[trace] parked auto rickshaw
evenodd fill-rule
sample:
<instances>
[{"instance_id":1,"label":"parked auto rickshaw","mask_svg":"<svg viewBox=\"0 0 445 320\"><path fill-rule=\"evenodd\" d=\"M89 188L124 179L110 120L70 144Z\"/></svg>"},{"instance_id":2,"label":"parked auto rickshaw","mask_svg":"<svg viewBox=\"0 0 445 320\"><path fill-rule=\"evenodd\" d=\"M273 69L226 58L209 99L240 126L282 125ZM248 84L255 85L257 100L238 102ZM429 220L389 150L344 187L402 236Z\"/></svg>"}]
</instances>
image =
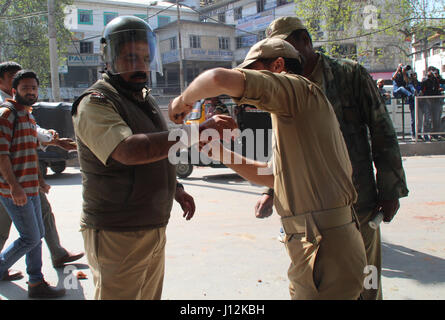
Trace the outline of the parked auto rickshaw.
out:
<instances>
[{"instance_id":1,"label":"parked auto rickshaw","mask_svg":"<svg viewBox=\"0 0 445 320\"><path fill-rule=\"evenodd\" d=\"M254 142L253 155L248 152L247 146L248 142L246 136L239 137L231 144L231 149L237 153L240 149L242 155L251 159L263 161L271 156L271 127L272 129L270 113L259 110L252 106L248 105L237 106L228 96L222 96L221 101L228 107L230 115L234 118L237 123L240 130L252 129L254 134ZM226 168L224 164L209 160L202 152L199 157L199 163L193 163L191 155L192 151L190 148L182 153L180 159L186 159L186 161L180 161L176 167L176 173L178 178L187 178L193 171L193 166L208 166L214 168ZM187 124L191 124L194 122L200 124L206 120L206 115L209 109L208 99L203 99L197 102L185 122ZM260 145L256 143L260 137L256 135L258 129L262 129L265 134L261 138L262 140L264 136L263 155L260 151L260 160L257 156L257 149Z\"/></svg>"},{"instance_id":2,"label":"parked auto rickshaw","mask_svg":"<svg viewBox=\"0 0 445 320\"><path fill-rule=\"evenodd\" d=\"M38 102L32 106L33 110L32 113L38 125L43 128L48 129L53 129L58 132L60 137L75 139L75 135L71 115L71 110L72 104L65 102ZM77 158L77 151L71 151L69 152L58 147L52 146L48 146L45 151L41 150L38 150L39 164L41 172L44 177L46 176L48 167L56 174L62 173L65 169L67 160Z\"/></svg>"},{"instance_id":3,"label":"parked auto rickshaw","mask_svg":"<svg viewBox=\"0 0 445 320\"><path fill-rule=\"evenodd\" d=\"M189 114L185 123L189 125L194 124L200 124L206 120L207 108L206 109L205 98L201 100L196 102L190 114Z\"/></svg>"}]
</instances>

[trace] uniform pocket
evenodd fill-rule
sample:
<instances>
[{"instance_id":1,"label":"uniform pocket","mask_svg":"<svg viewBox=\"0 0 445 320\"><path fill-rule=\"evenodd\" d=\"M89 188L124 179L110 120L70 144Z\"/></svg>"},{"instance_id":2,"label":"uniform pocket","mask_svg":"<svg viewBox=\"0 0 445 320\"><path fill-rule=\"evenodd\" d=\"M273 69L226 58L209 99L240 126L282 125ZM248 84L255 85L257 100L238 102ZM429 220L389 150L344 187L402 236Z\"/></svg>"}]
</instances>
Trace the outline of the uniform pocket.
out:
<instances>
[{"instance_id":1,"label":"uniform pocket","mask_svg":"<svg viewBox=\"0 0 445 320\"><path fill-rule=\"evenodd\" d=\"M293 234L286 237L285 244L290 258L292 262L288 272L289 279L296 292L296 297L309 298L314 294L318 293L318 287L321 280L321 276L317 269L318 253L322 239L322 237L311 215L307 215L306 220L306 229L305 233Z\"/></svg>"},{"instance_id":2,"label":"uniform pocket","mask_svg":"<svg viewBox=\"0 0 445 320\"><path fill-rule=\"evenodd\" d=\"M314 278L315 274L316 262L318 254L319 244L314 244L310 242L306 241L304 234L296 234L291 237L291 239L285 243L290 258L292 263L288 271L288 276L296 293L296 298L303 298L318 293L318 289L319 279Z\"/></svg>"}]
</instances>

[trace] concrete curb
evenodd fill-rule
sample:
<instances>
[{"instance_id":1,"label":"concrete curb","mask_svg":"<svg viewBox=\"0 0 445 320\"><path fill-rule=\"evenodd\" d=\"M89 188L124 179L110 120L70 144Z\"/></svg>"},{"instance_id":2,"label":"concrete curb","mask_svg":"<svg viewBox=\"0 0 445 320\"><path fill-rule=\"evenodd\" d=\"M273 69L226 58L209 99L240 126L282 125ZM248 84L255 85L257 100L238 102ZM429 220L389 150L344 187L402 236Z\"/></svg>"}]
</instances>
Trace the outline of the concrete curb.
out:
<instances>
[{"instance_id":1,"label":"concrete curb","mask_svg":"<svg viewBox=\"0 0 445 320\"><path fill-rule=\"evenodd\" d=\"M401 142L399 143L401 155L406 157L409 156L415 156L438 155L445 155L445 141L438 142Z\"/></svg>"}]
</instances>

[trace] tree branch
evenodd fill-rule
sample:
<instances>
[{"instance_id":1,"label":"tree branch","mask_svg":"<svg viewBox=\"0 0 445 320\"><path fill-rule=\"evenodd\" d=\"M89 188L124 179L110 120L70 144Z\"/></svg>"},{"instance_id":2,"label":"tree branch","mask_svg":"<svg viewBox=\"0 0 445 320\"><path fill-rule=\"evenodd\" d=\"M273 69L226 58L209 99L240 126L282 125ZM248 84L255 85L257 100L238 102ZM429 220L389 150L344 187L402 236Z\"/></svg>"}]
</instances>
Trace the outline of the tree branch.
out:
<instances>
[{"instance_id":1,"label":"tree branch","mask_svg":"<svg viewBox=\"0 0 445 320\"><path fill-rule=\"evenodd\" d=\"M6 3L4 4L0 10L0 16L3 16L8 9L11 4L13 0L6 0Z\"/></svg>"}]
</instances>

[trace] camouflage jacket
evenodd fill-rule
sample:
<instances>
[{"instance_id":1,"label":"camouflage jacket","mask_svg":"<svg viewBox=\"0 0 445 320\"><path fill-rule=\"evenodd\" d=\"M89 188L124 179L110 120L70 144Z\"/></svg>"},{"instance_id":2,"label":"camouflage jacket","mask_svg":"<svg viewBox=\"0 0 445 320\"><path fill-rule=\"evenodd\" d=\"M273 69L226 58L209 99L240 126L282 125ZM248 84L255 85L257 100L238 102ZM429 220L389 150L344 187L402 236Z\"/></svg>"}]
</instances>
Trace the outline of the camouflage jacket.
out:
<instances>
[{"instance_id":1,"label":"camouflage jacket","mask_svg":"<svg viewBox=\"0 0 445 320\"><path fill-rule=\"evenodd\" d=\"M323 65L323 71L326 91L325 93L332 105L337 116L348 150L353 169L353 181L359 197L354 207L358 213L374 209L379 200L394 200L408 195L405 174L403 169L400 151L395 131L384 102L373 80L365 68L353 61L340 59L334 59L320 53ZM374 174L373 163L376 169L376 174Z\"/></svg>"}]
</instances>

